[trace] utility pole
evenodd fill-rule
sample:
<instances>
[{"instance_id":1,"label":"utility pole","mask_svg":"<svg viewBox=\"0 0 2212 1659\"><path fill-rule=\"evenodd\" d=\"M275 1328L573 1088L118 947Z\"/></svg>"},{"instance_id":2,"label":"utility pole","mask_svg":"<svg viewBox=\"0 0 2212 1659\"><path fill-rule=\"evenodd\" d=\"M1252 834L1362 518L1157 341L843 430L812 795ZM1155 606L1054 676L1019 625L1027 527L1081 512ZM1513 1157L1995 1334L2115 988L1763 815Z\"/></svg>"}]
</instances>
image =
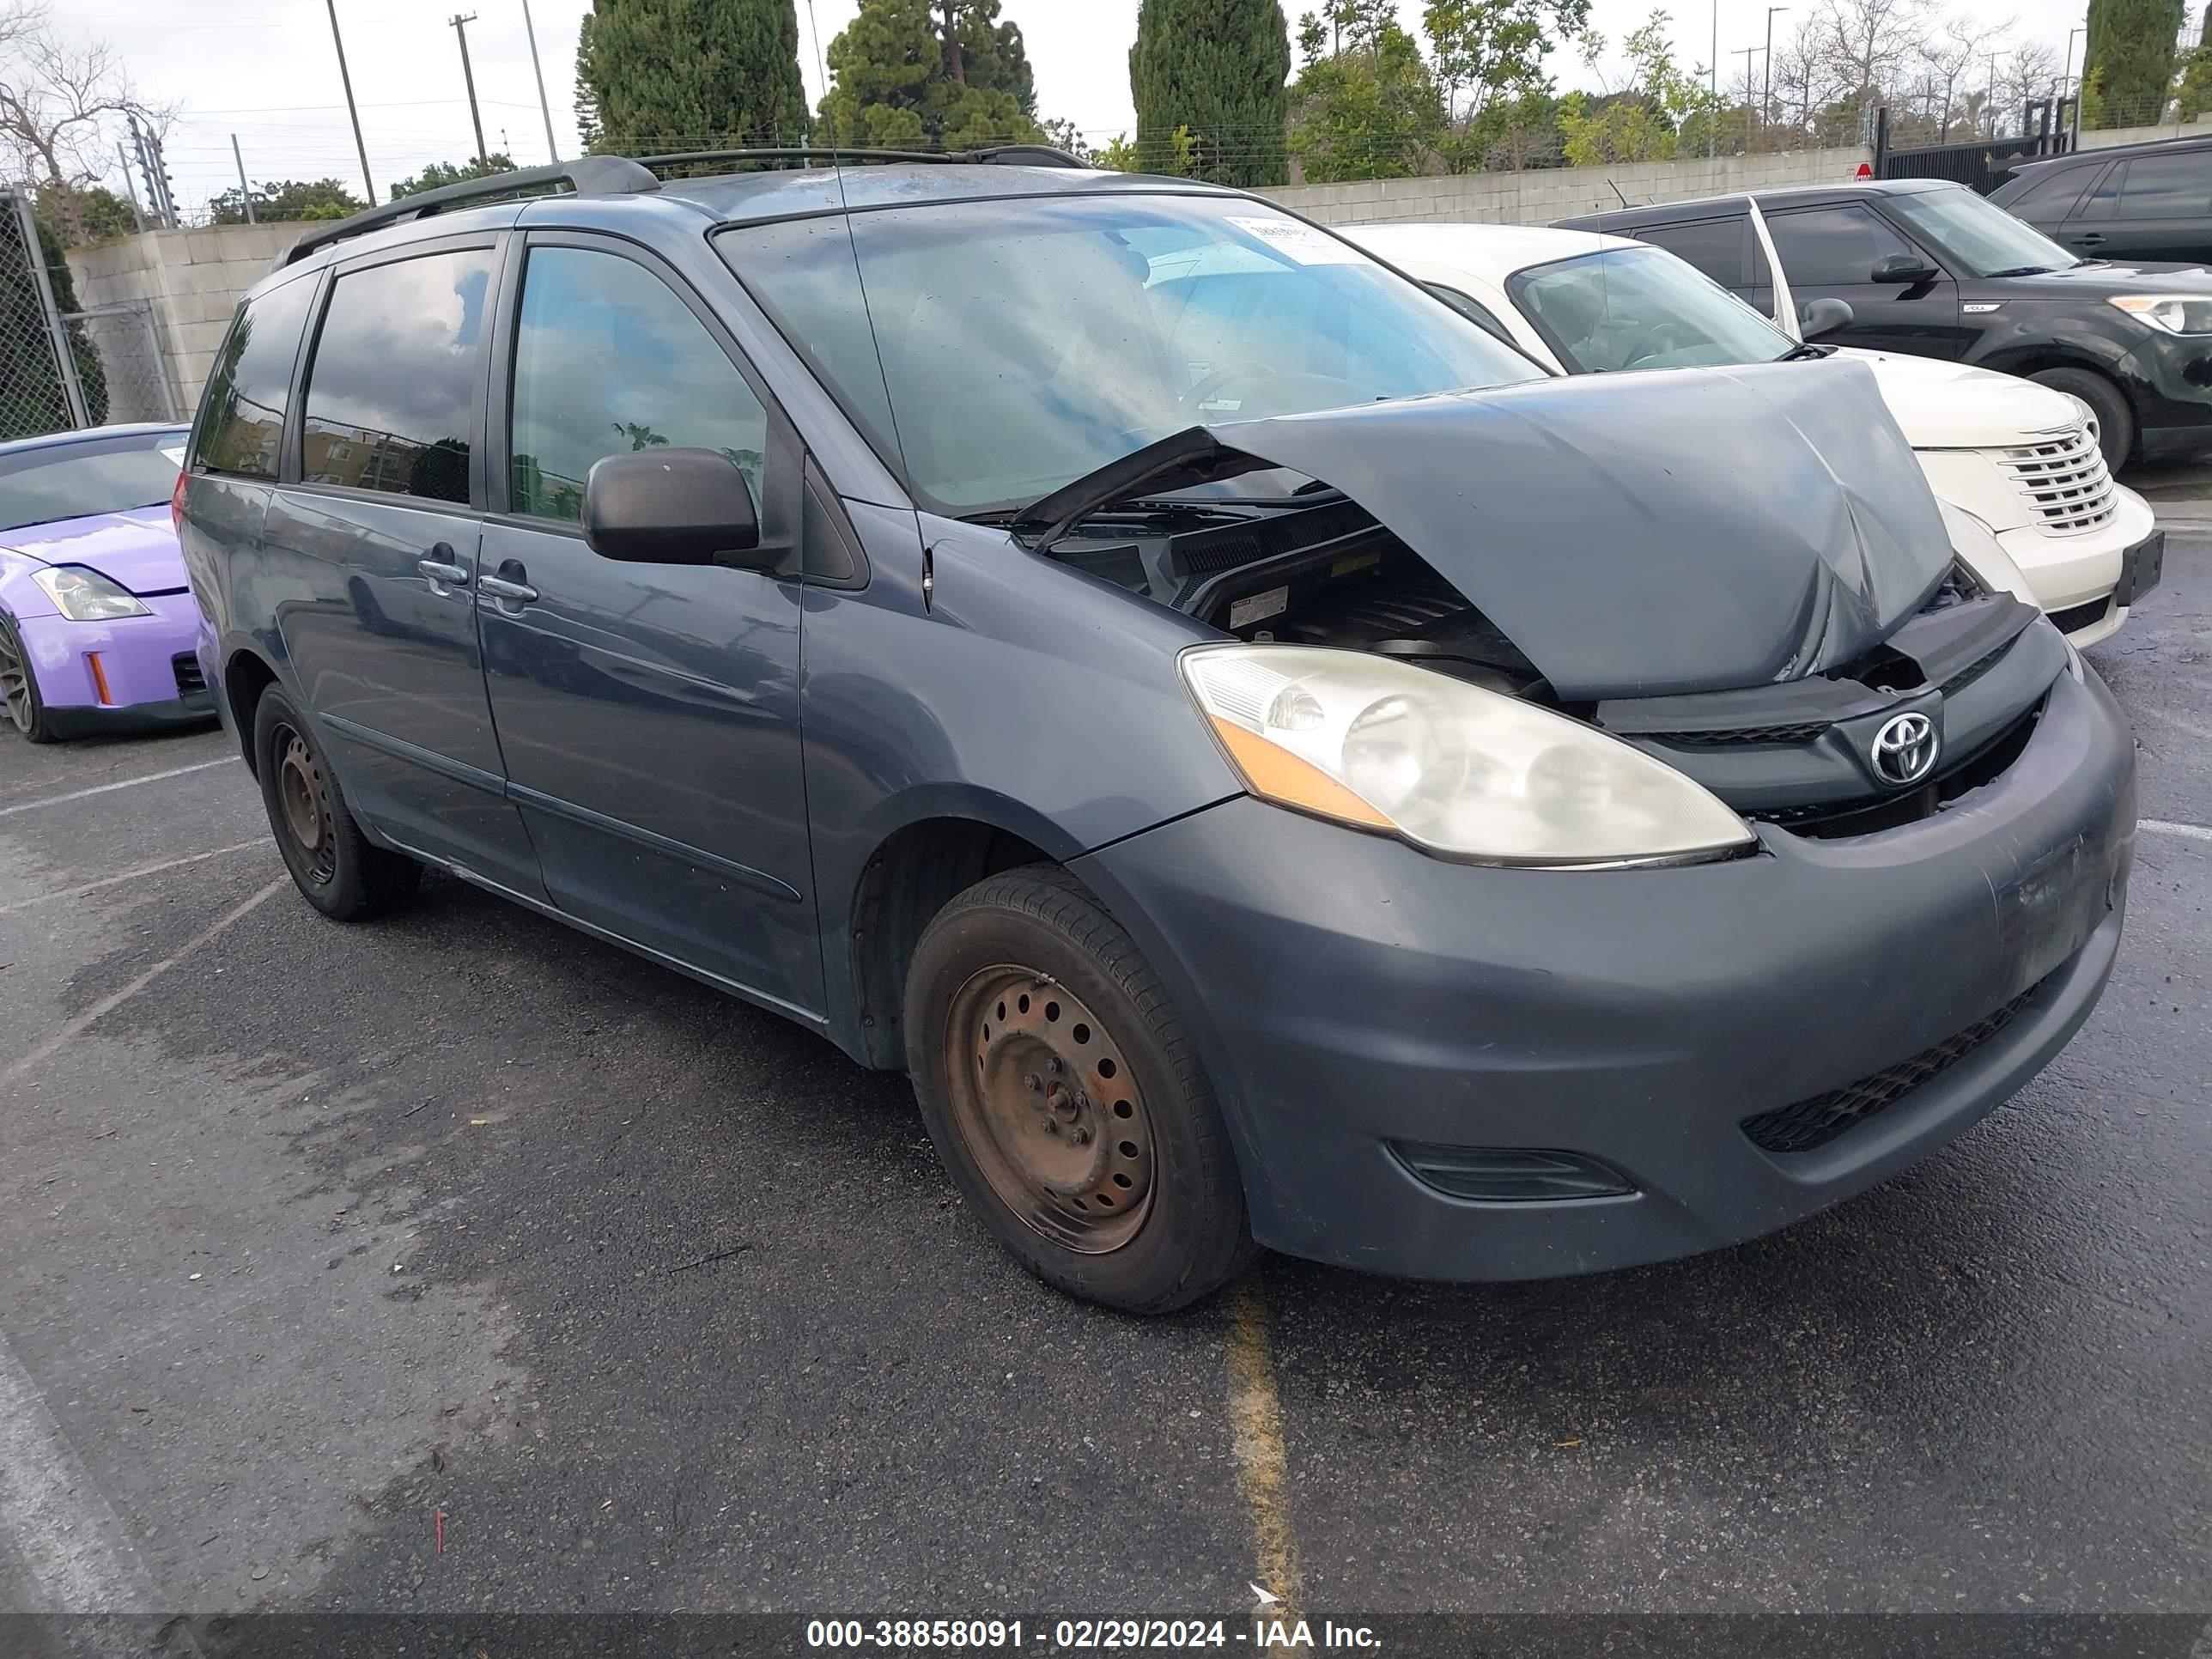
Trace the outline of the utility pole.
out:
<instances>
[{"instance_id":1,"label":"utility pole","mask_svg":"<svg viewBox=\"0 0 2212 1659\"><path fill-rule=\"evenodd\" d=\"M368 204L372 206L377 204L377 192L370 171L335 10L335 0L326 0L341 76L364 183Z\"/></svg>"},{"instance_id":2,"label":"utility pole","mask_svg":"<svg viewBox=\"0 0 2212 1659\"><path fill-rule=\"evenodd\" d=\"M477 164L480 169L488 167L487 154L475 90L465 34L465 23L476 20L477 14L456 14L447 21L457 31L466 89L477 145Z\"/></svg>"},{"instance_id":3,"label":"utility pole","mask_svg":"<svg viewBox=\"0 0 2212 1659\"><path fill-rule=\"evenodd\" d=\"M253 204L252 201L250 187L243 164L241 153L237 136L234 132L230 136L240 182L243 208L246 222L250 225L256 223Z\"/></svg>"},{"instance_id":4,"label":"utility pole","mask_svg":"<svg viewBox=\"0 0 2212 1659\"><path fill-rule=\"evenodd\" d=\"M1717 12L1718 0L1713 0L1711 16L1711 35L1709 59L1710 93L1712 106L1708 120L1708 160L1711 161L1717 152L1717 143L1719 101L1717 93Z\"/></svg>"},{"instance_id":5,"label":"utility pole","mask_svg":"<svg viewBox=\"0 0 2212 1659\"><path fill-rule=\"evenodd\" d=\"M521 7L526 24L526 31L544 124L550 161L557 163L559 157L540 65L528 0L521 0Z\"/></svg>"},{"instance_id":6,"label":"utility pole","mask_svg":"<svg viewBox=\"0 0 2212 1659\"><path fill-rule=\"evenodd\" d=\"M1764 81L1759 116L1762 130L1768 121L1771 101L1771 43L1773 18L1777 14L1791 9L1786 6L1769 6L1766 11L1766 36L1763 64Z\"/></svg>"},{"instance_id":7,"label":"utility pole","mask_svg":"<svg viewBox=\"0 0 2212 1659\"><path fill-rule=\"evenodd\" d=\"M1745 82L1746 102L1746 155L1752 152L1752 121L1750 66L1751 57L1760 49L1756 46L1740 49L1740 54L1746 58Z\"/></svg>"}]
</instances>

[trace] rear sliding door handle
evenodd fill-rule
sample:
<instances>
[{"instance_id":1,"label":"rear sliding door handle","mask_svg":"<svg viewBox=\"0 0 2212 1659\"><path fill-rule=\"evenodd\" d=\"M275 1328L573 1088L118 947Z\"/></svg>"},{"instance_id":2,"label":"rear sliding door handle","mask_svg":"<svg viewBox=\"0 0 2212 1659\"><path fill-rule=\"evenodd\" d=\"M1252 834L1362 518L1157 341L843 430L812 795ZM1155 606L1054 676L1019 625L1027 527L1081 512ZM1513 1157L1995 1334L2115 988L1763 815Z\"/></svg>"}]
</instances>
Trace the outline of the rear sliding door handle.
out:
<instances>
[{"instance_id":1,"label":"rear sliding door handle","mask_svg":"<svg viewBox=\"0 0 2212 1659\"><path fill-rule=\"evenodd\" d=\"M535 602L539 597L538 591L527 583L488 574L479 576L477 586L480 592L501 601L520 605Z\"/></svg>"},{"instance_id":2,"label":"rear sliding door handle","mask_svg":"<svg viewBox=\"0 0 2212 1659\"><path fill-rule=\"evenodd\" d=\"M430 584L434 591L442 594L447 586L462 587L467 586L470 573L467 568L455 562L455 551L449 544L440 542L428 550L428 556L418 561L417 570Z\"/></svg>"}]
</instances>

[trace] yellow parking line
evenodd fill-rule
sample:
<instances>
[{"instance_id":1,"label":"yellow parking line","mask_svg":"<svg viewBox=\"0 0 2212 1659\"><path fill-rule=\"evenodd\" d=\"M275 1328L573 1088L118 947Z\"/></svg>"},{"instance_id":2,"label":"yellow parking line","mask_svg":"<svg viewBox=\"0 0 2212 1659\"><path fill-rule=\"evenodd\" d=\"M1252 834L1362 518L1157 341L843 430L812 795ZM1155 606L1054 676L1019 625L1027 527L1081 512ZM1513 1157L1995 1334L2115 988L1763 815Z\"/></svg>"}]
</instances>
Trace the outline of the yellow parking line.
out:
<instances>
[{"instance_id":1,"label":"yellow parking line","mask_svg":"<svg viewBox=\"0 0 2212 1659\"><path fill-rule=\"evenodd\" d=\"M1239 1485L1254 1534L1257 1583L1279 1599L1279 1605L1254 1610L1269 1618L1296 1619L1303 1604L1299 1564L1290 1512L1288 1467L1267 1307L1255 1273L1247 1273L1230 1291L1227 1355L1230 1404Z\"/></svg>"}]
</instances>

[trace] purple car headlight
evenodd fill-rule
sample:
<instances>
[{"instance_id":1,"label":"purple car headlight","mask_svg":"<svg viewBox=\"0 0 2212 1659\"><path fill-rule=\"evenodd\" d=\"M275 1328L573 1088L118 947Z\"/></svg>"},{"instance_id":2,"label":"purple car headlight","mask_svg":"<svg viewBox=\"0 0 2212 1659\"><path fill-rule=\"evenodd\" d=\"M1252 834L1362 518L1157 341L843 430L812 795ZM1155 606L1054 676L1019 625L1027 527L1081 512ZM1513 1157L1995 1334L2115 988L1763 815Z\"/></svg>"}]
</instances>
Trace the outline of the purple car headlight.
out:
<instances>
[{"instance_id":1,"label":"purple car headlight","mask_svg":"<svg viewBox=\"0 0 2212 1659\"><path fill-rule=\"evenodd\" d=\"M47 594L63 616L72 620L94 621L149 615L148 608L128 591L97 571L74 566L53 566L33 572L33 579Z\"/></svg>"}]
</instances>

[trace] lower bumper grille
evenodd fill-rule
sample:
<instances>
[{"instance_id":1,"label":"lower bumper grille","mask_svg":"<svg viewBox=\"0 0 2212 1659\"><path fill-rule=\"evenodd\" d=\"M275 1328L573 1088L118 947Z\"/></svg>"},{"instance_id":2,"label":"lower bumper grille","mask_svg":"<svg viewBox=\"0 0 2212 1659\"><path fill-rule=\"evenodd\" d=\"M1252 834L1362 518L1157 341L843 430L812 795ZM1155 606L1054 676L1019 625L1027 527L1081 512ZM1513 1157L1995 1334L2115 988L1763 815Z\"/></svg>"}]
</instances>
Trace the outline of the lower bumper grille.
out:
<instances>
[{"instance_id":1,"label":"lower bumper grille","mask_svg":"<svg viewBox=\"0 0 2212 1659\"><path fill-rule=\"evenodd\" d=\"M2111 610L2112 601L2106 597L2048 614L2048 619L2063 633L2069 635L2104 620Z\"/></svg>"},{"instance_id":2,"label":"lower bumper grille","mask_svg":"<svg viewBox=\"0 0 2212 1659\"><path fill-rule=\"evenodd\" d=\"M210 693L196 653L184 653L173 657L173 672L179 697L189 702L209 699Z\"/></svg>"},{"instance_id":3,"label":"lower bumper grille","mask_svg":"<svg viewBox=\"0 0 2212 1659\"><path fill-rule=\"evenodd\" d=\"M2003 1032L2048 981L2041 981L1944 1042L1849 1085L1744 1120L1741 1127L1750 1139L1765 1152L1783 1154L1803 1152L1820 1147L1884 1110L1907 1094L1927 1083Z\"/></svg>"}]
</instances>

